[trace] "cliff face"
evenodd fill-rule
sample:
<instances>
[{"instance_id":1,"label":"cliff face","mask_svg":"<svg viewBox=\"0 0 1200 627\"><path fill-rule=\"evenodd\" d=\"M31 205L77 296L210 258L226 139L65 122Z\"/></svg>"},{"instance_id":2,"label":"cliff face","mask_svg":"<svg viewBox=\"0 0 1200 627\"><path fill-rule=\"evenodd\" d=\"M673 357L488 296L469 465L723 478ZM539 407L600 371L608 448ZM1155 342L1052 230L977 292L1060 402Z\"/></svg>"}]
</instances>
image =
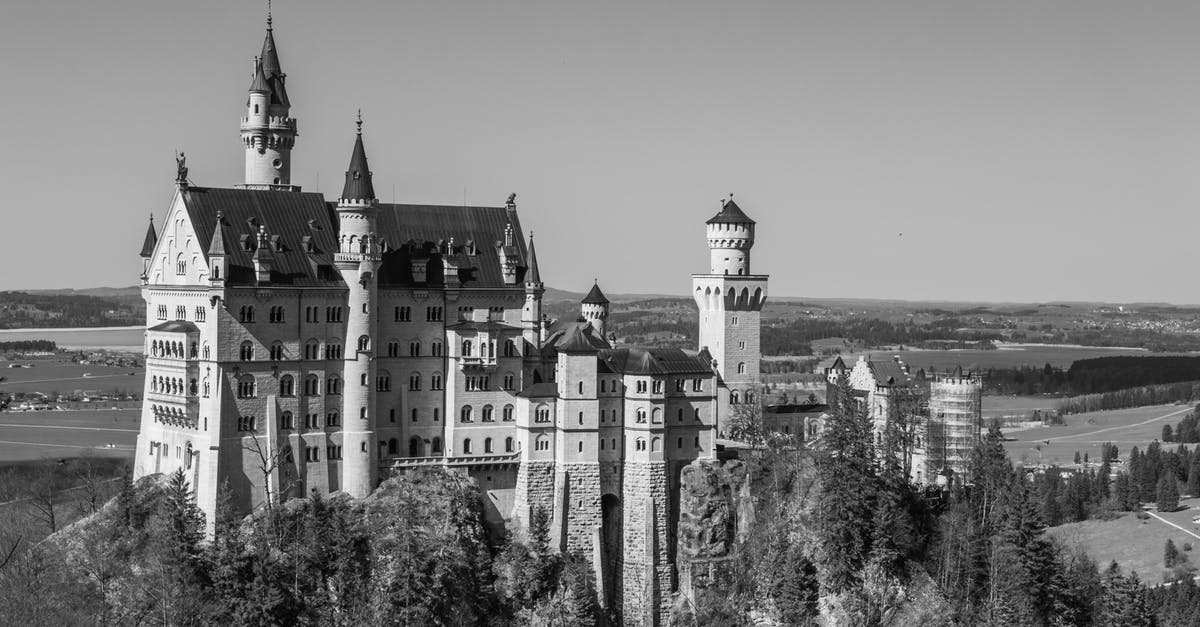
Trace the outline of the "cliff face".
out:
<instances>
[{"instance_id":1,"label":"cliff face","mask_svg":"<svg viewBox=\"0 0 1200 627\"><path fill-rule=\"evenodd\" d=\"M725 557L736 539L744 534L754 520L754 501L751 487L755 470L747 463L737 459L723 462L697 461L682 469L680 479L680 496L678 532L678 558L681 565L694 561Z\"/></svg>"}]
</instances>

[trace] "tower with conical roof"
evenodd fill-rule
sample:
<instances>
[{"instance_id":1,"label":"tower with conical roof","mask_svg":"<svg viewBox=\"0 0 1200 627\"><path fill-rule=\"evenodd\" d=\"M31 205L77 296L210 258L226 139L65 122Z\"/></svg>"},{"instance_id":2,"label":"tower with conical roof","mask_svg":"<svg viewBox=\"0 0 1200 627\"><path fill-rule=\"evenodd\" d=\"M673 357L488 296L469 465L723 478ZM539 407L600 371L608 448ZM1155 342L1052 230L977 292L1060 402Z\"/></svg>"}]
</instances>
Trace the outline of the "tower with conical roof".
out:
<instances>
[{"instance_id":1,"label":"tower with conical roof","mask_svg":"<svg viewBox=\"0 0 1200 627\"><path fill-rule=\"evenodd\" d=\"M143 285L147 285L149 278L150 266L157 244L158 239L153 220L153 214L151 214L148 228L140 255L143 260L143 270L140 277Z\"/></svg>"},{"instance_id":2,"label":"tower with conical roof","mask_svg":"<svg viewBox=\"0 0 1200 627\"><path fill-rule=\"evenodd\" d=\"M245 152L245 172L244 187L256 189L298 190L291 183L291 154L297 134L297 120L290 116L290 103L286 90L286 75L282 71L274 38L272 17L268 10L266 33L261 54L254 62L246 112L241 121L241 135Z\"/></svg>"},{"instance_id":3,"label":"tower with conical roof","mask_svg":"<svg viewBox=\"0 0 1200 627\"><path fill-rule=\"evenodd\" d=\"M348 289L343 374L344 378L343 403L341 489L354 497L363 498L370 494L376 483L378 451L374 445L375 439L374 391L375 319L377 304L377 271L382 263L376 225L378 208L362 137L362 121L360 112L356 123L357 129L355 142L342 193L337 205L338 225L338 250L334 256L334 263Z\"/></svg>"},{"instance_id":4,"label":"tower with conical roof","mask_svg":"<svg viewBox=\"0 0 1200 627\"><path fill-rule=\"evenodd\" d=\"M699 309L699 348L709 350L724 386L718 400L721 417L741 406L757 402L760 365L760 313L766 299L768 276L752 274L750 260L751 249L754 243L755 222L735 203L732 197L722 203L722 209L706 223L707 244L710 250L710 273L693 275L693 297Z\"/></svg>"},{"instance_id":5,"label":"tower with conical roof","mask_svg":"<svg viewBox=\"0 0 1200 627\"><path fill-rule=\"evenodd\" d=\"M581 316L593 326L599 336L606 337L606 320L609 314L609 307L610 303L598 286L598 280L581 302Z\"/></svg>"},{"instance_id":6,"label":"tower with conical roof","mask_svg":"<svg viewBox=\"0 0 1200 627\"><path fill-rule=\"evenodd\" d=\"M522 311L522 326L524 330L524 338L528 346L540 349L543 340L542 299L546 288L540 277L532 231L527 243L527 256L524 282L525 292L525 299ZM533 377L532 373L526 373Z\"/></svg>"}]
</instances>

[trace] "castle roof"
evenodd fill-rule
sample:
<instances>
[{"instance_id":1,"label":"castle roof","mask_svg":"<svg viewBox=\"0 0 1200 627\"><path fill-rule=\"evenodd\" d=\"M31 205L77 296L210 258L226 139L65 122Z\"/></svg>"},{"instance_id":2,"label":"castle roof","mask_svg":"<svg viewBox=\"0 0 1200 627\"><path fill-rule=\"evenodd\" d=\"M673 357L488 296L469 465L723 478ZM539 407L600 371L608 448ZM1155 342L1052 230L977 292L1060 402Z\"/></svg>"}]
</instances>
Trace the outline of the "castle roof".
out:
<instances>
[{"instance_id":1,"label":"castle roof","mask_svg":"<svg viewBox=\"0 0 1200 627\"><path fill-rule=\"evenodd\" d=\"M532 233L531 232L528 243L528 251L529 253L527 266L528 270L525 282L532 283L540 283L541 281L537 262Z\"/></svg>"},{"instance_id":2,"label":"castle roof","mask_svg":"<svg viewBox=\"0 0 1200 627\"><path fill-rule=\"evenodd\" d=\"M630 375L712 374L711 359L703 352L692 351L670 348L652 348L622 347L624 348L601 350L598 357L611 372Z\"/></svg>"},{"instance_id":3,"label":"castle roof","mask_svg":"<svg viewBox=\"0 0 1200 627\"><path fill-rule=\"evenodd\" d=\"M260 65L271 95L270 104L291 107L285 88L285 75L282 71L270 22L268 22L268 28L266 33L260 58Z\"/></svg>"},{"instance_id":4,"label":"castle roof","mask_svg":"<svg viewBox=\"0 0 1200 627\"><path fill-rule=\"evenodd\" d=\"M333 253L337 251L338 223L335 205L318 193L218 188L190 187L180 193L201 248L213 256L213 239L218 238L230 265L226 282L231 286L255 284L252 255L256 247L258 226L263 225L280 242L273 254L270 283L279 286L344 286L339 273L333 268ZM439 288L444 286L443 253L450 238L456 242L451 253L459 260L458 276L463 287L516 288L528 273L527 268L518 268L518 285L506 284L498 254L489 247L479 247L470 255L466 243L502 240L505 228L511 222L517 231L521 230L517 215L504 207L481 207L378 204L376 222L379 235L386 244L377 278L381 287L416 287ZM425 282L415 282L412 270L413 262L429 264ZM217 213L224 214L223 236L216 236Z\"/></svg>"},{"instance_id":5,"label":"castle roof","mask_svg":"<svg viewBox=\"0 0 1200 627\"><path fill-rule=\"evenodd\" d=\"M598 283L595 283L591 289L581 302L584 304L608 305L610 301L607 299L598 286Z\"/></svg>"},{"instance_id":6,"label":"castle roof","mask_svg":"<svg viewBox=\"0 0 1200 627\"><path fill-rule=\"evenodd\" d=\"M705 223L709 224L755 224L755 221L748 217L731 198L723 203L721 211Z\"/></svg>"},{"instance_id":7,"label":"castle roof","mask_svg":"<svg viewBox=\"0 0 1200 627\"><path fill-rule=\"evenodd\" d=\"M375 193L372 182L372 175L369 169L362 139L360 118L358 122L359 129L356 137L349 168L346 172L345 184L340 198L344 200L372 200L376 199Z\"/></svg>"},{"instance_id":8,"label":"castle roof","mask_svg":"<svg viewBox=\"0 0 1200 627\"><path fill-rule=\"evenodd\" d=\"M869 368L877 385L896 387L901 387L910 386L914 384L912 377L905 371L901 364L893 360L885 360L881 361L868 361Z\"/></svg>"},{"instance_id":9,"label":"castle roof","mask_svg":"<svg viewBox=\"0 0 1200 627\"><path fill-rule=\"evenodd\" d=\"M271 87L266 78L261 60L255 63L255 74L249 89L250 92L256 92L271 93Z\"/></svg>"},{"instance_id":10,"label":"castle roof","mask_svg":"<svg viewBox=\"0 0 1200 627\"><path fill-rule=\"evenodd\" d=\"M157 243L157 236L152 217L151 215L148 228L141 251L140 256L144 258L147 258L152 256Z\"/></svg>"},{"instance_id":11,"label":"castle roof","mask_svg":"<svg viewBox=\"0 0 1200 627\"><path fill-rule=\"evenodd\" d=\"M585 332L591 328L590 325L582 324L573 326L566 331L564 335L554 346L559 352L568 353L593 353L598 352L599 348L593 334Z\"/></svg>"},{"instance_id":12,"label":"castle roof","mask_svg":"<svg viewBox=\"0 0 1200 627\"><path fill-rule=\"evenodd\" d=\"M186 333L199 333L199 328L193 323L188 321L176 320L172 320L157 325L148 329L148 331L159 332Z\"/></svg>"},{"instance_id":13,"label":"castle roof","mask_svg":"<svg viewBox=\"0 0 1200 627\"><path fill-rule=\"evenodd\" d=\"M226 251L224 243L224 221L222 213L218 211L215 219L215 223L211 240L209 245L207 251L209 257L226 255Z\"/></svg>"},{"instance_id":14,"label":"castle roof","mask_svg":"<svg viewBox=\"0 0 1200 627\"><path fill-rule=\"evenodd\" d=\"M541 382L530 385L516 395L528 398L552 398L557 396L557 383L550 381L548 382Z\"/></svg>"}]
</instances>

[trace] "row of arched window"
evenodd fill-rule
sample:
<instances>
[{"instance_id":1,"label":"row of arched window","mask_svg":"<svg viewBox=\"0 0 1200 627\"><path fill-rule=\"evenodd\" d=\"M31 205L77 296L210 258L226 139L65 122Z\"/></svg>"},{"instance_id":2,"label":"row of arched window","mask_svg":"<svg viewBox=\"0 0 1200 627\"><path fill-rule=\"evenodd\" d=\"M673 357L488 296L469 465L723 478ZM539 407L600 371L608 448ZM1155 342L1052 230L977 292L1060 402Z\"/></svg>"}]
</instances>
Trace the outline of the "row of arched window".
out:
<instances>
[{"instance_id":1,"label":"row of arched window","mask_svg":"<svg viewBox=\"0 0 1200 627\"><path fill-rule=\"evenodd\" d=\"M188 383L186 387L182 378L178 378L158 376L150 377L150 384L151 392L164 394L181 395L187 394L194 397L198 392L196 379L191 379Z\"/></svg>"},{"instance_id":2,"label":"row of arched window","mask_svg":"<svg viewBox=\"0 0 1200 627\"><path fill-rule=\"evenodd\" d=\"M492 405L488 404L483 406L479 414L482 422L495 422L494 409ZM472 406L468 405L464 405L460 411L460 422L474 422L474 410ZM509 404L502 408L501 420L505 422L512 422L515 418L515 409L513 405Z\"/></svg>"},{"instance_id":3,"label":"row of arched window","mask_svg":"<svg viewBox=\"0 0 1200 627\"><path fill-rule=\"evenodd\" d=\"M188 419L187 413L184 409L180 408L157 405L151 405L151 411L154 422L160 422L168 424L189 426L195 428L196 424Z\"/></svg>"},{"instance_id":4,"label":"row of arched window","mask_svg":"<svg viewBox=\"0 0 1200 627\"><path fill-rule=\"evenodd\" d=\"M730 391L730 404L734 405L739 404L753 404L755 400L755 393L751 390L747 390L740 394L737 390Z\"/></svg>"},{"instance_id":5,"label":"row of arched window","mask_svg":"<svg viewBox=\"0 0 1200 627\"><path fill-rule=\"evenodd\" d=\"M493 438L489 437L483 439L483 454L492 454L497 452L494 446ZM472 454L476 452L473 449L473 443L471 438L464 438L462 444L462 454ZM506 437L504 444L504 453L511 453L515 452L515 441L513 437Z\"/></svg>"},{"instance_id":6,"label":"row of arched window","mask_svg":"<svg viewBox=\"0 0 1200 627\"><path fill-rule=\"evenodd\" d=\"M478 346L479 350L479 357L484 358L492 358L496 357L496 346L495 342L479 342ZM503 350L503 357L514 357L519 356L515 342L511 339L504 341ZM466 357L472 357L475 349L475 341L468 339L461 342L461 356Z\"/></svg>"},{"instance_id":7,"label":"row of arched window","mask_svg":"<svg viewBox=\"0 0 1200 627\"><path fill-rule=\"evenodd\" d=\"M185 357L185 343L180 341L155 340L151 342L151 348L150 352L153 357L158 357L182 359ZM187 357L194 360L197 356L197 344L193 342L190 347L190 352Z\"/></svg>"}]
</instances>

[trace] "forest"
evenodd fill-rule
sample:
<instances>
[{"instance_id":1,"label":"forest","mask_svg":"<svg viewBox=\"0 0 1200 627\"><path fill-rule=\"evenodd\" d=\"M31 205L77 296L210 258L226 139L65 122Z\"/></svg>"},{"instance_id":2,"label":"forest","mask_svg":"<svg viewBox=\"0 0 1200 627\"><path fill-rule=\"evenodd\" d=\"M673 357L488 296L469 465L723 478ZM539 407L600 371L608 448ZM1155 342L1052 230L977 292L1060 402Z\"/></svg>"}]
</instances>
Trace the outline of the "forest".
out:
<instances>
[{"instance_id":1,"label":"forest","mask_svg":"<svg viewBox=\"0 0 1200 627\"><path fill-rule=\"evenodd\" d=\"M833 413L821 446L801 450L764 435L754 471L765 477L756 500L755 523L736 535L725 571L708 581L694 599L678 599L671 625L837 624L886 625L1183 626L1200 622L1200 595L1187 577L1173 587L1148 589L1137 576L1060 545L1045 534L1046 525L1115 514L1149 500L1169 508L1170 490L1200 482L1200 456L1185 448L1130 450L1128 469L1110 486L1105 473L1119 451L1107 444L1094 472L1032 474L1012 465L993 429L972 452L968 482L941 489L912 485L896 457L875 463L869 419L848 402L845 389L833 399ZM269 504L246 517L234 515L227 499L219 507L213 539L205 538L204 523L182 474L121 481L114 499L40 543L23 545L0 563L0 624L285 625L615 625L622 618L598 607L588 556L557 553L547 540L545 512L537 512L528 535L491 536L484 521L479 488L463 474L424 468L387 480L366 500L320 495ZM894 445L897 434L888 432L881 446Z\"/></svg>"}]
</instances>

